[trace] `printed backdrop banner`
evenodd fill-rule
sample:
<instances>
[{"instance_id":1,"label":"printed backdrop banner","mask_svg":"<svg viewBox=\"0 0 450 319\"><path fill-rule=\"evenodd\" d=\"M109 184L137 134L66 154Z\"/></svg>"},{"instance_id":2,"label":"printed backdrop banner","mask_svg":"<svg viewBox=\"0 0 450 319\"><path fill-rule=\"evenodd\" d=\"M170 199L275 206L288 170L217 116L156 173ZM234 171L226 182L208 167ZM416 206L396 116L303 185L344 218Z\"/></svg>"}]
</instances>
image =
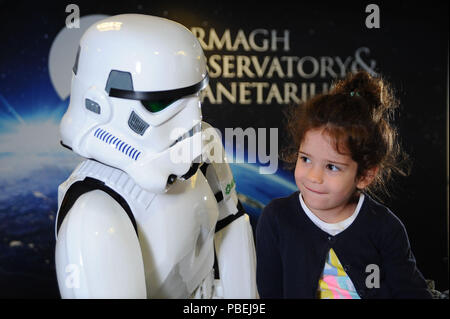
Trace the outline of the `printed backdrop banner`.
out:
<instances>
[{"instance_id":1,"label":"printed backdrop banner","mask_svg":"<svg viewBox=\"0 0 450 319\"><path fill-rule=\"evenodd\" d=\"M54 266L55 220L57 209L57 189L82 159L59 144L58 124L69 103L71 74L79 39L87 28L104 17L124 13L149 14L174 20L186 26L198 39L206 55L210 79L209 86L201 93L203 120L220 130L234 176L239 197L250 217L254 228L263 208L271 199L288 195L296 190L293 175L279 158L280 151L289 144L284 126L284 112L288 106L300 103L318 93L327 92L335 81L356 70L365 70L375 76L382 76L391 82L401 103L396 123L405 149L414 161L411 176L397 180L387 204L406 226L418 265L426 278L434 280L438 289L448 290L448 4L436 2L423 9L405 1L367 3L360 1L333 2L329 1L298 2L286 1L255 2L203 1L184 2L131 0L111 3L107 1L64 3L59 4L0 1L1 40L0 65L0 297L59 297Z\"/></svg>"}]
</instances>

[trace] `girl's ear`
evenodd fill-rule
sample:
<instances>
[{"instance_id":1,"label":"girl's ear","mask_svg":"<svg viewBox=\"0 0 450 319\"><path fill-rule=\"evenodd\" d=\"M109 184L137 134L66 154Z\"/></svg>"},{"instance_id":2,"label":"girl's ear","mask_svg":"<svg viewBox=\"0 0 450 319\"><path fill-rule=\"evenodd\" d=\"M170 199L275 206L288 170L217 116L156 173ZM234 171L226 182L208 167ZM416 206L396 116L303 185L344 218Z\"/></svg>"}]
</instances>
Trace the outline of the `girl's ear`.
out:
<instances>
[{"instance_id":1,"label":"girl's ear","mask_svg":"<svg viewBox=\"0 0 450 319\"><path fill-rule=\"evenodd\" d=\"M365 189L365 188L371 184L377 175L379 168L380 167L376 166L367 170L366 171L364 175L360 177L357 183L356 187L361 190Z\"/></svg>"}]
</instances>

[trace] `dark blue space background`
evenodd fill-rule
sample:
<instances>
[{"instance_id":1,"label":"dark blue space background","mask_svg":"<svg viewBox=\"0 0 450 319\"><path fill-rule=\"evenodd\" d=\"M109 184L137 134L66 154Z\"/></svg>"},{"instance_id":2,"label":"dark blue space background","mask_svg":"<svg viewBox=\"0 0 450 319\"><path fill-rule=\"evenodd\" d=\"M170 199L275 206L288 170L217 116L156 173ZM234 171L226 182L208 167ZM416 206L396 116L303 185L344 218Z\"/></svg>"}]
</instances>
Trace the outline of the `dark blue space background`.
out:
<instances>
[{"instance_id":1,"label":"dark blue space background","mask_svg":"<svg viewBox=\"0 0 450 319\"><path fill-rule=\"evenodd\" d=\"M448 290L448 4L427 2L427 7L417 7L406 1L390 2L378 2L382 11L382 28L372 32L357 26L364 22L364 2L350 1L344 5L329 1L292 3L275 1L263 4L258 2L240 3L203 1L192 3L166 1L132 1L123 2L93 1L78 1L82 16L93 14L143 13L169 18L188 26L215 26L221 28L252 30L257 28L288 29L298 37L293 42L290 55L332 56L353 54L356 47L369 46L377 60L377 70L383 73L393 84L401 103L401 114L397 121L404 147L414 161L411 177L398 179L393 188L393 196L385 202L405 225L418 266L426 278L434 280L439 290ZM65 8L70 2L53 3L42 2L0 1L0 286L0 298L59 298L54 261L55 232L54 226L57 209L57 189L82 159L59 145L58 124L69 103L69 98L62 100L56 92L49 75L49 54L52 43L60 30L64 28L67 15ZM287 195L296 190L292 172L283 168L281 161L276 175L261 175L257 173L258 164L231 164L240 197L255 227L260 210L273 198ZM202 107L204 120L223 131L224 127L276 127L280 129L279 143L281 148L286 138L283 129L283 107L275 105L256 105L244 106L233 104L212 105L206 101ZM362 16L358 19L351 19L357 14Z\"/></svg>"}]
</instances>

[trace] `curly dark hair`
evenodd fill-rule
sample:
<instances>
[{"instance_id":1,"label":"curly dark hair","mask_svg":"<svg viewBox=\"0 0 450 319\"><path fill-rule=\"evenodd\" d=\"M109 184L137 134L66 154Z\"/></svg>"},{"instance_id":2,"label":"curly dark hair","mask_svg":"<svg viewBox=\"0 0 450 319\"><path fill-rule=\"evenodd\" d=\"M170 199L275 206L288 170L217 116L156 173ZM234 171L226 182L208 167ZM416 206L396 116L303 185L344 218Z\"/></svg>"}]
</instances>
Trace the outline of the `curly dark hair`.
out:
<instances>
[{"instance_id":1,"label":"curly dark hair","mask_svg":"<svg viewBox=\"0 0 450 319\"><path fill-rule=\"evenodd\" d=\"M375 167L379 168L378 173L374 180L365 191L378 199L377 192L389 196L387 184L394 174L399 174L404 176L409 174L410 164L408 156L402 149L398 139L397 129L393 124L394 114L399 105L388 82L379 77L374 77L365 71L360 71L356 73L350 73L343 79L335 83L329 93L317 95L305 102L288 108L286 113L287 119L287 132L290 137L290 143L281 154L281 158L292 169L297 161L299 148L307 132L312 129L322 128L334 141L335 148L338 153L347 154L358 164L357 177L363 176L367 170Z\"/></svg>"}]
</instances>

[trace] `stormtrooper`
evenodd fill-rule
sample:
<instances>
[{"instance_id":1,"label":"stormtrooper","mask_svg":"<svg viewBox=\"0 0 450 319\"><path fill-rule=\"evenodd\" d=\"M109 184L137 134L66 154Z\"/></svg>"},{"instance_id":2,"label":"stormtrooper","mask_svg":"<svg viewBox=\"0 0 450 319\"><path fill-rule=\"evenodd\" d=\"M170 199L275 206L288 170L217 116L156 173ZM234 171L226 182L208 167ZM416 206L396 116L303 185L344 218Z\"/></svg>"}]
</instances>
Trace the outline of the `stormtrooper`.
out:
<instances>
[{"instance_id":1,"label":"stormtrooper","mask_svg":"<svg viewBox=\"0 0 450 319\"><path fill-rule=\"evenodd\" d=\"M63 298L258 298L255 276L256 260L252 229L235 191L235 183L224 153L221 138L213 128L202 120L199 92L207 85L208 77L205 57L198 41L188 29L178 23L158 17L134 14L125 14L110 17L96 23L87 30L81 39L73 69L70 104L60 123L61 144L85 158L58 188L58 211L55 228L56 236L55 260L59 290Z\"/></svg>"}]
</instances>

